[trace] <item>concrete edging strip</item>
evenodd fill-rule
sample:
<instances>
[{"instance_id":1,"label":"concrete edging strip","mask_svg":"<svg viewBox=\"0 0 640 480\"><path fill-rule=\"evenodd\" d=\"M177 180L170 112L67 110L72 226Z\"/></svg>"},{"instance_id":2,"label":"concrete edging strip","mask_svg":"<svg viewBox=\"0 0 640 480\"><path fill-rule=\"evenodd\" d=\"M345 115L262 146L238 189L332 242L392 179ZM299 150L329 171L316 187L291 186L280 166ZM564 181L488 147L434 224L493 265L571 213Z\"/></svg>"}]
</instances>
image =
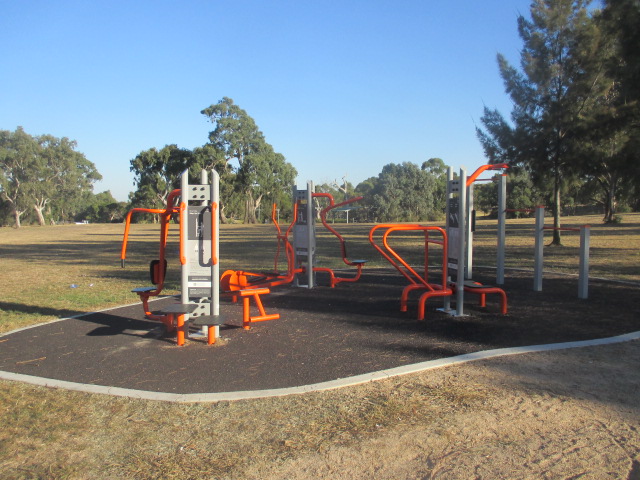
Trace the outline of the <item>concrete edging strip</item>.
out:
<instances>
[{"instance_id":1,"label":"concrete edging strip","mask_svg":"<svg viewBox=\"0 0 640 480\"><path fill-rule=\"evenodd\" d=\"M0 380L18 381L40 386L78 391L149 400L186 403L232 401L236 400L272 397L335 389L424 371L454 365L506 356L594 346L607 345L640 339L640 331L622 335L600 339L487 350L413 364L355 376L308 385L276 389L214 393L177 394L160 392L155 392L89 384L85 384L1 371Z\"/></svg>"}]
</instances>

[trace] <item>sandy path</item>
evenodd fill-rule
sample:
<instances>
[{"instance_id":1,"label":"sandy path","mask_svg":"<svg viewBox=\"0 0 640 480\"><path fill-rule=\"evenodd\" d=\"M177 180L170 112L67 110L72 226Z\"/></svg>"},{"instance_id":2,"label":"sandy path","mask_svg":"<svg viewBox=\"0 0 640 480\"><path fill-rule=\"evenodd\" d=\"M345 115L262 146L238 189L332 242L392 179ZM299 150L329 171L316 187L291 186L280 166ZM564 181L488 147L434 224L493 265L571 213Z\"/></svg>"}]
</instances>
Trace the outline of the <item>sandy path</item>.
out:
<instances>
[{"instance_id":1,"label":"sandy path","mask_svg":"<svg viewBox=\"0 0 640 480\"><path fill-rule=\"evenodd\" d=\"M444 413L428 427L405 425L389 429L349 447L331 447L325 451L292 458L279 465L261 466L249 474L248 478L290 479L481 479L615 479L640 480L640 340L621 344L506 357L422 373L434 384L447 382L451 386L479 391L483 399L480 405Z\"/></svg>"}]
</instances>

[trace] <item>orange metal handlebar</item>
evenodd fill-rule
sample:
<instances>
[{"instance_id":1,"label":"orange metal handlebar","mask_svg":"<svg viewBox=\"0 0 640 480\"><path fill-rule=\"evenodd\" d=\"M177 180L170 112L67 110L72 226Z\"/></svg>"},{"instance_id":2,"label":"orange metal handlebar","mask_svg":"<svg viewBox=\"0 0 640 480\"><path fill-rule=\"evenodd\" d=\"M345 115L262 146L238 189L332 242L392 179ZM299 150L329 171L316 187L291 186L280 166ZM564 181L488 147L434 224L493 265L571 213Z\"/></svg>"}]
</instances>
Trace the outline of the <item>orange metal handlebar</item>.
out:
<instances>
[{"instance_id":1,"label":"orange metal handlebar","mask_svg":"<svg viewBox=\"0 0 640 480\"><path fill-rule=\"evenodd\" d=\"M133 213L144 212L144 213L161 214L165 214L166 210L156 209L138 208L134 208L128 212L125 223L125 229L121 251L121 261L123 269L125 262L126 258L126 252L131 221Z\"/></svg>"},{"instance_id":2,"label":"orange metal handlebar","mask_svg":"<svg viewBox=\"0 0 640 480\"><path fill-rule=\"evenodd\" d=\"M493 164L483 165L476 170L472 175L467 178L466 186L469 187L478 177L482 173L487 170L501 170L509 168L509 165L505 163L499 164Z\"/></svg>"},{"instance_id":3,"label":"orange metal handlebar","mask_svg":"<svg viewBox=\"0 0 640 480\"><path fill-rule=\"evenodd\" d=\"M277 204L273 202L272 206L272 210L271 217L272 221L276 228L278 236L282 235L281 234L281 229L278 222L277 215Z\"/></svg>"},{"instance_id":4,"label":"orange metal handlebar","mask_svg":"<svg viewBox=\"0 0 640 480\"><path fill-rule=\"evenodd\" d=\"M445 230L440 227L434 226L427 226L415 224L380 224L372 228L369 233L369 240L373 247L397 270L411 283L415 285L420 284L430 290L433 290L427 280L418 273L389 245L388 240L389 235L396 231L421 231L426 233L430 231L434 231L439 232L442 236L442 241L429 240L425 237L425 249L427 243L433 243L442 244L443 250L442 285L445 289L447 282L447 258L448 254L447 235ZM379 246L374 238L374 233L381 228L385 230L382 238L382 242L384 249Z\"/></svg>"},{"instance_id":5,"label":"orange metal handlebar","mask_svg":"<svg viewBox=\"0 0 640 480\"><path fill-rule=\"evenodd\" d=\"M326 228L337 237L340 242L342 258L345 264L353 266L353 264L347 260L346 242L342 236L332 227L327 223L326 218L327 213L333 209L359 201L364 198L361 196L352 198L337 204L334 204L334 199L332 195L328 193L314 193L312 197L319 197L328 198L330 202L328 206L321 210L320 215L321 221L325 228Z\"/></svg>"}]
</instances>

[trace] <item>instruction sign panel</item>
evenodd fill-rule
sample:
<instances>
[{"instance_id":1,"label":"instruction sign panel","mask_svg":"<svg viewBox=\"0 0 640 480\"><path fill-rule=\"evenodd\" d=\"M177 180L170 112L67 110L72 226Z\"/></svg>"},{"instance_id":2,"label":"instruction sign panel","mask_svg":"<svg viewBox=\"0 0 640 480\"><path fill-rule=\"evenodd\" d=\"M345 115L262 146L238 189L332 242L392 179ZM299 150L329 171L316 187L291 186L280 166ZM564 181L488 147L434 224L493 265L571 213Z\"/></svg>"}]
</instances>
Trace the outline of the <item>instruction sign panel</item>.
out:
<instances>
[{"instance_id":1,"label":"instruction sign panel","mask_svg":"<svg viewBox=\"0 0 640 480\"><path fill-rule=\"evenodd\" d=\"M448 237L448 270L457 272L458 266L458 256L460 232L459 205L459 197L455 197L449 198L448 229L447 228Z\"/></svg>"},{"instance_id":2,"label":"instruction sign panel","mask_svg":"<svg viewBox=\"0 0 640 480\"><path fill-rule=\"evenodd\" d=\"M188 206L188 243L189 255L188 296L192 298L211 297L211 284L212 280L211 273L211 211L209 206Z\"/></svg>"}]
</instances>

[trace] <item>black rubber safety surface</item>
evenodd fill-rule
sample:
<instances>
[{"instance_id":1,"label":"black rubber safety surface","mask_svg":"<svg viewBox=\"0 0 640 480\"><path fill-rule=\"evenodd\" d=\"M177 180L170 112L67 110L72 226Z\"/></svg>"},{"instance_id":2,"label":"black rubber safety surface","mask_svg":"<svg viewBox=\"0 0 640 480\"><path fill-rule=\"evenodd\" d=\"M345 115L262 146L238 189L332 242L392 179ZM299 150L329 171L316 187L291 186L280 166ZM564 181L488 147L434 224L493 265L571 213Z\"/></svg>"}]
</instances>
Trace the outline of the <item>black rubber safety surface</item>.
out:
<instances>
[{"instance_id":1,"label":"black rubber safety surface","mask_svg":"<svg viewBox=\"0 0 640 480\"><path fill-rule=\"evenodd\" d=\"M396 273L385 270L366 270L359 283L342 283L332 289L322 285L311 290L284 286L276 288L262 299L268 313L280 313L281 319L254 324L250 331L242 330L242 307L223 298L220 310L227 322L221 329L222 340L210 347L204 340L189 339L184 347L176 346L174 337L162 335L162 327L156 322L145 320L141 305L124 307L47 324L9 334L0 338L0 370L74 382L170 393L213 393L272 389L312 384L440 358L489 349L604 338L640 330L640 290L637 286L591 281L588 301L577 299L577 278L545 275L543 292L533 292L531 274L509 272L504 288L509 298L509 315L500 315L497 295L488 295L486 308L477 308L477 295L465 295L465 317L453 317L435 310L443 305L441 299L429 300L426 321L416 321L417 292L412 296L408 313L399 313L399 298L406 281ZM174 298L166 298L150 304L155 310L178 301ZM490 278L477 277L479 281L490 283Z\"/></svg>"}]
</instances>

